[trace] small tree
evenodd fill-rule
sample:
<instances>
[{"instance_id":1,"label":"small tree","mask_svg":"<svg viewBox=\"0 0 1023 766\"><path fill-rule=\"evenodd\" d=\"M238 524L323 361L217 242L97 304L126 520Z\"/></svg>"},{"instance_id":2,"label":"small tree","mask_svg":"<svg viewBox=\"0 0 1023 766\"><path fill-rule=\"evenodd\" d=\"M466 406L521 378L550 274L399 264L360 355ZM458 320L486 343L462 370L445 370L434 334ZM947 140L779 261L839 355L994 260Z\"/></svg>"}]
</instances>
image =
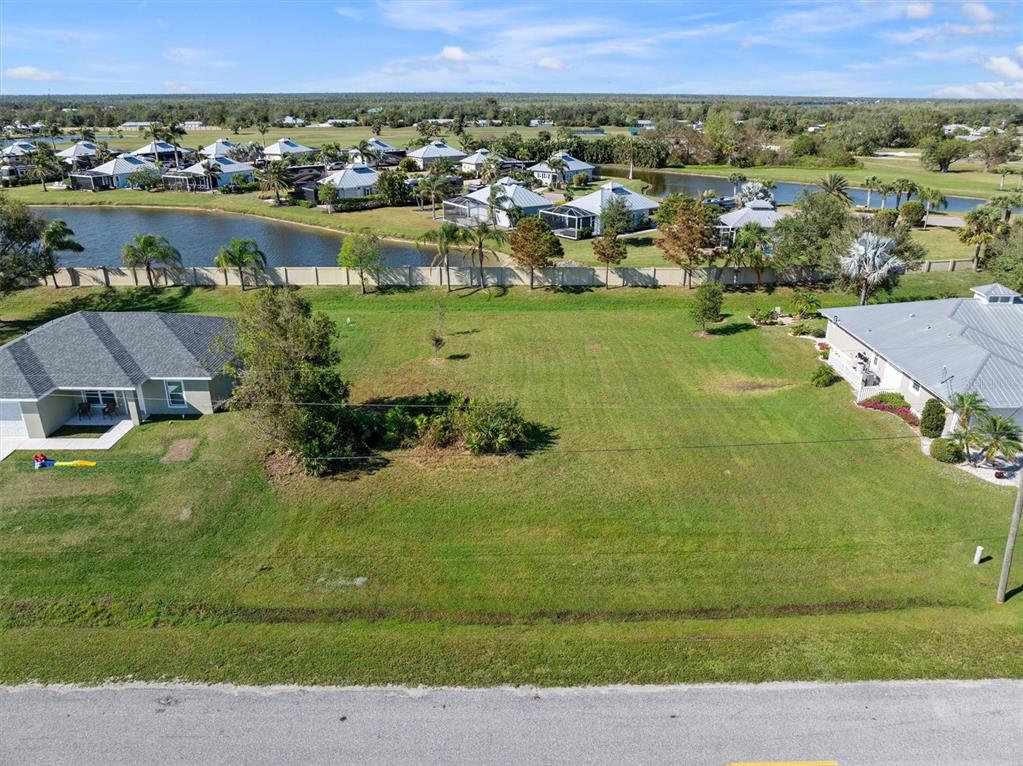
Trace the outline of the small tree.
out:
<instances>
[{"instance_id":1,"label":"small tree","mask_svg":"<svg viewBox=\"0 0 1023 766\"><path fill-rule=\"evenodd\" d=\"M317 198L318 202L326 207L326 212L329 214L333 212L336 206L341 201L341 195L339 190L333 183L323 183L318 185L317 192Z\"/></svg>"},{"instance_id":2,"label":"small tree","mask_svg":"<svg viewBox=\"0 0 1023 766\"><path fill-rule=\"evenodd\" d=\"M381 171L377 183L377 190L388 206L395 207L404 206L411 203L412 197L407 181L407 177L403 171Z\"/></svg>"},{"instance_id":3,"label":"small tree","mask_svg":"<svg viewBox=\"0 0 1023 766\"><path fill-rule=\"evenodd\" d=\"M617 234L626 233L632 226L632 215L625 201L621 196L613 195L602 207L599 218L602 232L613 232Z\"/></svg>"},{"instance_id":4,"label":"small tree","mask_svg":"<svg viewBox=\"0 0 1023 766\"><path fill-rule=\"evenodd\" d=\"M368 230L346 236L339 251L338 260L339 266L358 271L362 294L366 294L366 271L375 271L381 266L382 258L378 245L378 236Z\"/></svg>"},{"instance_id":5,"label":"small tree","mask_svg":"<svg viewBox=\"0 0 1023 766\"><path fill-rule=\"evenodd\" d=\"M819 297L813 293L808 291L795 291L792 296L792 304L793 310L801 320L810 317L816 316L821 307L821 303Z\"/></svg>"},{"instance_id":6,"label":"small tree","mask_svg":"<svg viewBox=\"0 0 1023 766\"><path fill-rule=\"evenodd\" d=\"M911 200L903 204L899 210L899 220L909 227L917 227L924 223L926 212L924 205L920 202L915 200Z\"/></svg>"},{"instance_id":7,"label":"small tree","mask_svg":"<svg viewBox=\"0 0 1023 766\"><path fill-rule=\"evenodd\" d=\"M859 305L865 305L872 291L879 285L890 281L905 271L905 263L892 253L895 244L892 239L867 232L858 238L850 245L849 253L841 262L841 267L845 276L853 286L859 290Z\"/></svg>"},{"instance_id":8,"label":"small tree","mask_svg":"<svg viewBox=\"0 0 1023 766\"><path fill-rule=\"evenodd\" d=\"M516 229L509 234L509 240L512 252L512 258L519 267L529 270L531 291L534 286L534 274L536 269L550 268L555 260L563 256L564 252L561 243L546 224L540 218L529 217L520 221Z\"/></svg>"},{"instance_id":9,"label":"small tree","mask_svg":"<svg viewBox=\"0 0 1023 766\"><path fill-rule=\"evenodd\" d=\"M965 157L969 154L969 150L964 142L951 138L929 137L920 142L921 154L921 163L926 169L943 173L948 172L952 163Z\"/></svg>"},{"instance_id":10,"label":"small tree","mask_svg":"<svg viewBox=\"0 0 1023 766\"><path fill-rule=\"evenodd\" d=\"M589 177L586 173L582 172L578 172L572 176L572 182L573 186L580 187L585 187L589 182Z\"/></svg>"},{"instance_id":11,"label":"small tree","mask_svg":"<svg viewBox=\"0 0 1023 766\"><path fill-rule=\"evenodd\" d=\"M619 238L617 230L612 229L605 229L602 234L593 240L593 251L597 261L605 265L605 288L609 290L609 271L611 265L618 266L627 256L627 247L625 241Z\"/></svg>"},{"instance_id":12,"label":"small tree","mask_svg":"<svg viewBox=\"0 0 1023 766\"><path fill-rule=\"evenodd\" d=\"M688 286L692 286L692 270L704 262L704 250L713 244L713 238L715 214L708 206L703 205L691 198L683 197L673 201L674 215L670 220L663 221L658 229L659 235L655 244L662 252L665 259L686 269Z\"/></svg>"},{"instance_id":13,"label":"small tree","mask_svg":"<svg viewBox=\"0 0 1023 766\"><path fill-rule=\"evenodd\" d=\"M940 437L944 430L946 418L944 405L938 399L932 398L925 403L922 413L920 425L921 433L924 437L935 438Z\"/></svg>"},{"instance_id":14,"label":"small tree","mask_svg":"<svg viewBox=\"0 0 1023 766\"><path fill-rule=\"evenodd\" d=\"M719 321L722 312L724 291L721 285L716 283L704 283L697 287L693 299L690 303L689 308L690 315L700 326L704 333L708 324Z\"/></svg>"}]
</instances>

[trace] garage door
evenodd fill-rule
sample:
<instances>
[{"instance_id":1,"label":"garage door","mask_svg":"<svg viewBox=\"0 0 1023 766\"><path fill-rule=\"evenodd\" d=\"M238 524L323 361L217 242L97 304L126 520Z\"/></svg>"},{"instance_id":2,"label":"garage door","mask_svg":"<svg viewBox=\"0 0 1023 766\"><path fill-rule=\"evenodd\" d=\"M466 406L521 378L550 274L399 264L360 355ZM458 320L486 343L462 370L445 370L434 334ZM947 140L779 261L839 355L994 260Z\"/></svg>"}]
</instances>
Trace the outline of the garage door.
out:
<instances>
[{"instance_id":1,"label":"garage door","mask_svg":"<svg viewBox=\"0 0 1023 766\"><path fill-rule=\"evenodd\" d=\"M0 439L27 438L28 434L23 420L19 402L0 402Z\"/></svg>"}]
</instances>

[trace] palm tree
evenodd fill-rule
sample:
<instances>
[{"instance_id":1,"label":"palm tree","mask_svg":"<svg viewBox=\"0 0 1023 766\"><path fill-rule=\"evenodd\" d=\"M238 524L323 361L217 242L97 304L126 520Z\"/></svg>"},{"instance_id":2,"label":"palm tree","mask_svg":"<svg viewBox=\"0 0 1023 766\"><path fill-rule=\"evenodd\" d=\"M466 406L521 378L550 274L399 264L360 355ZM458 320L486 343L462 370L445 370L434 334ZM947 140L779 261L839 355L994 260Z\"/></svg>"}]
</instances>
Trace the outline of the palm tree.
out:
<instances>
[{"instance_id":1,"label":"palm tree","mask_svg":"<svg viewBox=\"0 0 1023 766\"><path fill-rule=\"evenodd\" d=\"M481 181L485 184L491 184L498 179L501 173L501 162L495 157L488 157L480 167L479 176Z\"/></svg>"},{"instance_id":2,"label":"palm tree","mask_svg":"<svg viewBox=\"0 0 1023 766\"><path fill-rule=\"evenodd\" d=\"M884 182L878 185L878 190L882 197L882 201L881 208L882 210L886 209L888 197L895 193L895 185L889 182Z\"/></svg>"},{"instance_id":3,"label":"palm tree","mask_svg":"<svg viewBox=\"0 0 1023 766\"><path fill-rule=\"evenodd\" d=\"M964 226L957 229L957 236L962 243L975 246L973 265L976 270L981 262L982 250L994 240L1001 223L1001 214L997 209L984 205L968 211L964 217Z\"/></svg>"},{"instance_id":4,"label":"palm tree","mask_svg":"<svg viewBox=\"0 0 1023 766\"><path fill-rule=\"evenodd\" d=\"M739 186L747 181L748 179L743 173L731 173L727 178L728 182L732 184L733 192L733 197L737 197L738 195Z\"/></svg>"},{"instance_id":5,"label":"palm tree","mask_svg":"<svg viewBox=\"0 0 1023 766\"><path fill-rule=\"evenodd\" d=\"M957 429L950 435L950 441L960 449L967 460L971 465L975 465L974 454L973 450L980 445L980 438L978 433L973 430Z\"/></svg>"},{"instance_id":6,"label":"palm tree","mask_svg":"<svg viewBox=\"0 0 1023 766\"><path fill-rule=\"evenodd\" d=\"M290 174L285 164L280 160L269 162L265 167L257 172L257 177L260 183L260 189L263 194L272 193L277 205L281 205L281 193L287 194L292 190Z\"/></svg>"},{"instance_id":7,"label":"palm tree","mask_svg":"<svg viewBox=\"0 0 1023 766\"><path fill-rule=\"evenodd\" d=\"M893 187L896 195L895 206L898 209L901 205L902 195L905 194L908 201L913 194L916 193L918 186L912 181L905 178L898 178L893 183Z\"/></svg>"},{"instance_id":8,"label":"palm tree","mask_svg":"<svg viewBox=\"0 0 1023 766\"><path fill-rule=\"evenodd\" d=\"M870 210L872 198L872 193L879 188L882 183L881 179L875 175L871 175L864 179L864 187L866 188L867 194L866 207Z\"/></svg>"},{"instance_id":9,"label":"palm tree","mask_svg":"<svg viewBox=\"0 0 1023 766\"><path fill-rule=\"evenodd\" d=\"M431 216L436 221L436 205L438 201L442 201L451 194L451 182L444 176L430 174L420 179L416 186L415 193L420 200L429 199L431 203Z\"/></svg>"},{"instance_id":10,"label":"palm tree","mask_svg":"<svg viewBox=\"0 0 1023 766\"><path fill-rule=\"evenodd\" d=\"M560 155L553 155L547 160L547 164L551 172L551 179L550 188L558 188L564 173L567 169L567 163Z\"/></svg>"},{"instance_id":11,"label":"palm tree","mask_svg":"<svg viewBox=\"0 0 1023 766\"><path fill-rule=\"evenodd\" d=\"M1006 176L1011 175L1017 172L1016 169L1006 166L1000 166L992 169L991 172L1000 176L999 189L1000 191L1004 190L1004 185Z\"/></svg>"},{"instance_id":12,"label":"palm tree","mask_svg":"<svg viewBox=\"0 0 1023 766\"><path fill-rule=\"evenodd\" d=\"M268 121L264 120L260 120L255 126L257 131L261 137L261 143L265 145L265 139L266 135L272 127Z\"/></svg>"},{"instance_id":13,"label":"palm tree","mask_svg":"<svg viewBox=\"0 0 1023 766\"><path fill-rule=\"evenodd\" d=\"M174 148L175 164L179 167L181 163L180 156L180 139L186 135L186 132L181 125L175 123L166 127L163 132L164 140L171 144Z\"/></svg>"},{"instance_id":14,"label":"palm tree","mask_svg":"<svg viewBox=\"0 0 1023 766\"><path fill-rule=\"evenodd\" d=\"M905 271L905 263L892 252L895 244L892 239L868 232L861 235L851 243L848 256L841 259L841 268L846 276L859 287L859 305L865 305L872 287L884 282L888 279Z\"/></svg>"},{"instance_id":15,"label":"palm tree","mask_svg":"<svg viewBox=\"0 0 1023 766\"><path fill-rule=\"evenodd\" d=\"M957 424L966 432L972 431L974 419L987 413L989 409L983 398L975 392L956 392L952 394L950 401L950 407L956 416Z\"/></svg>"},{"instance_id":16,"label":"palm tree","mask_svg":"<svg viewBox=\"0 0 1023 766\"><path fill-rule=\"evenodd\" d=\"M851 204L852 198L848 190L849 186L847 179L842 174L830 173L818 180L816 184L825 195L834 197L847 204Z\"/></svg>"},{"instance_id":17,"label":"palm tree","mask_svg":"<svg viewBox=\"0 0 1023 766\"><path fill-rule=\"evenodd\" d=\"M925 205L925 214L923 224L923 229L926 230L932 208L947 208L948 204L948 200L940 190L932 188L922 187L918 191L918 195Z\"/></svg>"},{"instance_id":18,"label":"palm tree","mask_svg":"<svg viewBox=\"0 0 1023 766\"><path fill-rule=\"evenodd\" d=\"M96 140L96 133L94 127L85 126L79 129L80 136L80 140L84 141L95 142Z\"/></svg>"},{"instance_id":19,"label":"palm tree","mask_svg":"<svg viewBox=\"0 0 1023 766\"><path fill-rule=\"evenodd\" d=\"M464 231L452 222L444 222L439 228L423 233L416 241L418 247L425 243L430 243L437 249L437 255L433 263L435 264L439 258L443 262L447 291L451 292L449 260L451 247L466 241L466 237Z\"/></svg>"},{"instance_id":20,"label":"palm tree","mask_svg":"<svg viewBox=\"0 0 1023 766\"><path fill-rule=\"evenodd\" d=\"M357 149L365 164L372 166L375 166L379 161L380 155L376 148L366 140L361 140L357 146Z\"/></svg>"},{"instance_id":21,"label":"palm tree","mask_svg":"<svg viewBox=\"0 0 1023 766\"><path fill-rule=\"evenodd\" d=\"M497 257L492 245L501 245L509 242L506 234L483 221L477 221L475 226L463 228L461 232L461 238L476 253L479 264L480 283L483 288L487 288L484 264L486 250ZM487 242L492 243L489 247Z\"/></svg>"},{"instance_id":22,"label":"palm tree","mask_svg":"<svg viewBox=\"0 0 1023 766\"><path fill-rule=\"evenodd\" d=\"M1000 455L1007 461L1012 461L1023 452L1023 435L1020 428L1011 417L995 414L986 414L981 416L978 430L984 459L989 463L993 463L996 457Z\"/></svg>"},{"instance_id":23,"label":"palm tree","mask_svg":"<svg viewBox=\"0 0 1023 766\"><path fill-rule=\"evenodd\" d=\"M212 191L218 180L222 169L214 158L207 158L201 163L203 177L206 181L209 190Z\"/></svg>"},{"instance_id":24,"label":"palm tree","mask_svg":"<svg viewBox=\"0 0 1023 766\"><path fill-rule=\"evenodd\" d=\"M242 290L245 289L244 273L246 269L251 269L255 274L264 273L267 268L267 261L266 256L259 248L256 242L251 239L232 238L228 244L220 248L214 260L214 265L222 270L227 284L227 272L230 267L237 269Z\"/></svg>"},{"instance_id":25,"label":"palm tree","mask_svg":"<svg viewBox=\"0 0 1023 766\"><path fill-rule=\"evenodd\" d=\"M1007 194L999 195L991 198L986 204L997 209L1001 209L1004 222L1009 223L1013 208L1019 207L1023 207L1023 191L1018 191Z\"/></svg>"},{"instance_id":26,"label":"palm tree","mask_svg":"<svg viewBox=\"0 0 1023 766\"><path fill-rule=\"evenodd\" d=\"M74 231L62 220L53 220L44 229L40 239L40 254L45 262L46 273L52 275L55 289L59 287L56 276L57 266L56 253L61 251L76 252L82 252L85 248L73 239Z\"/></svg>"},{"instance_id":27,"label":"palm tree","mask_svg":"<svg viewBox=\"0 0 1023 766\"><path fill-rule=\"evenodd\" d=\"M132 241L124 245L122 249L123 263L132 269L141 266L145 268L150 289L154 288L153 270L154 266L168 267L181 265L181 256L179 251L168 243L165 237L153 234L136 234Z\"/></svg>"},{"instance_id":28,"label":"palm tree","mask_svg":"<svg viewBox=\"0 0 1023 766\"><path fill-rule=\"evenodd\" d=\"M767 265L766 249L770 241L769 232L765 227L758 223L752 222L741 227L736 234L732 247L734 263L746 266L754 270L758 290L762 285L762 274Z\"/></svg>"},{"instance_id":29,"label":"palm tree","mask_svg":"<svg viewBox=\"0 0 1023 766\"><path fill-rule=\"evenodd\" d=\"M46 191L46 179L62 171L62 165L56 155L51 144L41 142L36 145L36 149L31 156L32 167L29 172L32 177L39 179L44 192Z\"/></svg>"}]
</instances>

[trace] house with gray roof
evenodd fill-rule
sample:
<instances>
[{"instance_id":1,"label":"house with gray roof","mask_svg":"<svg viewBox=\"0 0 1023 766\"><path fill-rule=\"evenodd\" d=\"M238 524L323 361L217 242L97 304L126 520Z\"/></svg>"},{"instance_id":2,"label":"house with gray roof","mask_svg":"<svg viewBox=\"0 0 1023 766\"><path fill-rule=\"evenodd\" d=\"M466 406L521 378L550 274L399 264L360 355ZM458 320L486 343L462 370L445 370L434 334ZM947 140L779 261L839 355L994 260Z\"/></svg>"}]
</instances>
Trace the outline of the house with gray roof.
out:
<instances>
[{"instance_id":1,"label":"house with gray roof","mask_svg":"<svg viewBox=\"0 0 1023 766\"><path fill-rule=\"evenodd\" d=\"M280 160L286 157L309 155L315 153L315 149L300 144L289 138L283 138L275 142L264 148L263 153L264 158L270 161Z\"/></svg>"},{"instance_id":2,"label":"house with gray roof","mask_svg":"<svg viewBox=\"0 0 1023 766\"><path fill-rule=\"evenodd\" d=\"M435 140L413 151L407 153L408 157L412 158L420 169L425 169L435 162L444 159L449 159L456 164L466 157L466 153L454 148L439 140Z\"/></svg>"},{"instance_id":3,"label":"house with gray roof","mask_svg":"<svg viewBox=\"0 0 1023 766\"><path fill-rule=\"evenodd\" d=\"M160 172L158 168L152 163L142 158L129 154L124 154L94 168L76 171L69 174L71 188L93 191L107 189L115 189L128 188L132 186L131 177L135 172L146 171Z\"/></svg>"},{"instance_id":4,"label":"house with gray roof","mask_svg":"<svg viewBox=\"0 0 1023 766\"><path fill-rule=\"evenodd\" d=\"M505 228L513 228L517 220L530 216L535 217L545 210L554 206L551 201L530 189L520 182L509 177L503 177L493 184L482 187L466 195L455 197L444 201L443 206L444 219L462 226L472 226L480 220Z\"/></svg>"},{"instance_id":5,"label":"house with gray roof","mask_svg":"<svg viewBox=\"0 0 1023 766\"><path fill-rule=\"evenodd\" d=\"M232 151L239 148L240 145L225 138L220 138L199 150L199 154L206 157L213 158L217 158L230 155Z\"/></svg>"},{"instance_id":6,"label":"house with gray roof","mask_svg":"<svg viewBox=\"0 0 1023 766\"><path fill-rule=\"evenodd\" d=\"M556 171L551 168L549 160L532 165L528 169L540 182L546 185L557 184L563 184L570 180L577 174L582 173L586 175L588 181L592 179L596 166L576 158L564 151L556 151L550 159L561 159L564 163L564 168Z\"/></svg>"},{"instance_id":7,"label":"house with gray roof","mask_svg":"<svg viewBox=\"0 0 1023 766\"><path fill-rule=\"evenodd\" d=\"M0 457L21 440L45 438L70 422L102 423L106 418L138 424L151 416L185 416L211 413L229 397L234 381L223 369L234 357L232 349L236 326L233 320L217 317L155 312L92 312L80 311L49 322L0 347L0 442Z\"/></svg>"},{"instance_id":8,"label":"house with gray roof","mask_svg":"<svg viewBox=\"0 0 1023 766\"><path fill-rule=\"evenodd\" d=\"M1023 426L1023 301L1019 293L997 283L973 288L973 297L883 304L821 310L828 322L825 339L830 347L828 363L853 386L858 401L879 392L900 392L915 412L920 413L925 402L933 397L949 405L954 394L973 392L981 396L994 414L1010 416ZM950 418L948 429L955 427Z\"/></svg>"},{"instance_id":9,"label":"house with gray roof","mask_svg":"<svg viewBox=\"0 0 1023 766\"><path fill-rule=\"evenodd\" d=\"M650 225L650 218L660 206L659 202L632 190L615 181L608 181L596 191L565 204L553 207L541 213L541 218L545 220L556 235L573 239L583 238L587 234L600 235L602 228L600 218L602 212L613 199L621 199L630 217L629 231L633 231Z\"/></svg>"},{"instance_id":10,"label":"house with gray roof","mask_svg":"<svg viewBox=\"0 0 1023 766\"><path fill-rule=\"evenodd\" d=\"M208 157L183 169L166 173L163 178L165 186L174 189L183 189L187 191L211 191L216 188L225 188L237 179L239 183L254 181L254 165L236 160L224 155L215 157Z\"/></svg>"},{"instance_id":11,"label":"house with gray roof","mask_svg":"<svg viewBox=\"0 0 1023 766\"><path fill-rule=\"evenodd\" d=\"M56 154L64 163L74 167L88 166L94 159L98 152L98 146L93 142L80 140Z\"/></svg>"},{"instance_id":12,"label":"house with gray roof","mask_svg":"<svg viewBox=\"0 0 1023 766\"><path fill-rule=\"evenodd\" d=\"M335 187L342 199L363 197L371 195L376 193L376 185L380 177L378 172L365 164L350 164L318 181L319 186L329 184Z\"/></svg>"},{"instance_id":13,"label":"house with gray roof","mask_svg":"<svg viewBox=\"0 0 1023 766\"><path fill-rule=\"evenodd\" d=\"M718 229L722 239L734 240L736 234L745 224L756 223L767 229L772 229L784 215L777 211L774 204L768 200L754 199L737 209L724 214L719 217Z\"/></svg>"}]
</instances>

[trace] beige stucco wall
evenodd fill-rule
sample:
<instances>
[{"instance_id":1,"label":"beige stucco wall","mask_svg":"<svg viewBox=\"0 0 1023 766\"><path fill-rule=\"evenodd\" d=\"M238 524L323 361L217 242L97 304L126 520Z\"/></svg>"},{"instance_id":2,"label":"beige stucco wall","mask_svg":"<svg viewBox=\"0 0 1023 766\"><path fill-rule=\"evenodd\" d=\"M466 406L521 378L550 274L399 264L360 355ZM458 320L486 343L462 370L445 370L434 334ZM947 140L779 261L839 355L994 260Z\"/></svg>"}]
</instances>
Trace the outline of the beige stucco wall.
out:
<instances>
[{"instance_id":1,"label":"beige stucco wall","mask_svg":"<svg viewBox=\"0 0 1023 766\"><path fill-rule=\"evenodd\" d=\"M142 394L144 399L146 412L150 415L186 415L209 414L213 413L213 407L210 392L210 381L202 380L183 380L186 407L170 407L167 403L166 393L163 380L149 380L142 384Z\"/></svg>"},{"instance_id":2,"label":"beige stucco wall","mask_svg":"<svg viewBox=\"0 0 1023 766\"><path fill-rule=\"evenodd\" d=\"M78 392L58 390L36 402L22 402L21 407L29 438L44 438L60 428L75 414L78 401Z\"/></svg>"}]
</instances>

